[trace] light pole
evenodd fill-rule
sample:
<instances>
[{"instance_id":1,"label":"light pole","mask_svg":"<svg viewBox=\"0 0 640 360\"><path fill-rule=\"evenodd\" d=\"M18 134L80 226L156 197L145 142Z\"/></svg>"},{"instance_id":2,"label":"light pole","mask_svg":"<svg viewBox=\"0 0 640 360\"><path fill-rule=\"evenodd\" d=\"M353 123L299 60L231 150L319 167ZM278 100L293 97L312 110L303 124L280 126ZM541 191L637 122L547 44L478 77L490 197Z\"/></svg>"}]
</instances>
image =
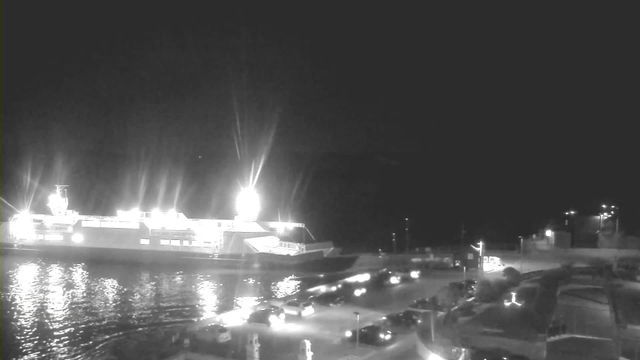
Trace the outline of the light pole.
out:
<instances>
[{"instance_id":1,"label":"light pole","mask_svg":"<svg viewBox=\"0 0 640 360\"><path fill-rule=\"evenodd\" d=\"M575 225L574 216L576 215L576 211L572 210L571 210L564 212L567 217L567 219L565 219L565 224L568 228L569 227L571 239L570 237L570 247L574 247L574 239L575 235L574 233Z\"/></svg>"},{"instance_id":2,"label":"light pole","mask_svg":"<svg viewBox=\"0 0 640 360\"><path fill-rule=\"evenodd\" d=\"M396 242L396 234L394 233L392 233L392 242L393 248L393 252L395 255L397 251Z\"/></svg>"},{"instance_id":3,"label":"light pole","mask_svg":"<svg viewBox=\"0 0 640 360\"><path fill-rule=\"evenodd\" d=\"M356 351L358 351L359 347L359 331L360 333L359 323L360 313L358 312L354 312L354 313L356 316Z\"/></svg>"},{"instance_id":4,"label":"light pole","mask_svg":"<svg viewBox=\"0 0 640 360\"><path fill-rule=\"evenodd\" d=\"M616 218L615 231L616 235L618 234L619 226L619 219L620 211L619 207L618 207L614 205L608 206L604 204L602 205L601 205L603 213L602 211L599 215L600 217L600 232L602 229L603 225L603 221L614 216L615 214ZM611 209L610 212L606 211L607 209Z\"/></svg>"},{"instance_id":5,"label":"light pole","mask_svg":"<svg viewBox=\"0 0 640 360\"><path fill-rule=\"evenodd\" d=\"M406 241L406 250L405 250L408 255L409 251L410 238L409 225L409 217L405 218L405 223Z\"/></svg>"},{"instance_id":6,"label":"light pole","mask_svg":"<svg viewBox=\"0 0 640 360\"><path fill-rule=\"evenodd\" d=\"M483 265L484 247L484 243L482 240L478 242L478 247L476 247L472 245L470 245L473 249L479 252L479 265L481 274L483 275Z\"/></svg>"},{"instance_id":7,"label":"light pole","mask_svg":"<svg viewBox=\"0 0 640 360\"><path fill-rule=\"evenodd\" d=\"M519 236L520 242L520 256L521 254L520 269L521 274L523 269L524 253L524 248L523 246L524 242L524 238L523 236Z\"/></svg>"}]
</instances>

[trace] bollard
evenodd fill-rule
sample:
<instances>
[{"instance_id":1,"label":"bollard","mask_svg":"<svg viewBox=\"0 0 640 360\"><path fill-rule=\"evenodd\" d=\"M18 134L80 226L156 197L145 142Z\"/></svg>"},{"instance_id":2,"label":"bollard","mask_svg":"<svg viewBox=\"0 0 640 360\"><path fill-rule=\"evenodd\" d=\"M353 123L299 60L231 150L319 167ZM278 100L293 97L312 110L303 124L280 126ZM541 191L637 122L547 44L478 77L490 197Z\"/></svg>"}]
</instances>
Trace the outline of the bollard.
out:
<instances>
[{"instance_id":1,"label":"bollard","mask_svg":"<svg viewBox=\"0 0 640 360\"><path fill-rule=\"evenodd\" d=\"M258 341L258 335L255 333L250 333L248 336L248 341L246 347L247 356L247 360L259 360L259 351L260 345Z\"/></svg>"},{"instance_id":2,"label":"bollard","mask_svg":"<svg viewBox=\"0 0 640 360\"><path fill-rule=\"evenodd\" d=\"M312 360L313 352L311 352L311 345L310 341L305 339L301 341L300 347L299 349L298 360Z\"/></svg>"}]
</instances>

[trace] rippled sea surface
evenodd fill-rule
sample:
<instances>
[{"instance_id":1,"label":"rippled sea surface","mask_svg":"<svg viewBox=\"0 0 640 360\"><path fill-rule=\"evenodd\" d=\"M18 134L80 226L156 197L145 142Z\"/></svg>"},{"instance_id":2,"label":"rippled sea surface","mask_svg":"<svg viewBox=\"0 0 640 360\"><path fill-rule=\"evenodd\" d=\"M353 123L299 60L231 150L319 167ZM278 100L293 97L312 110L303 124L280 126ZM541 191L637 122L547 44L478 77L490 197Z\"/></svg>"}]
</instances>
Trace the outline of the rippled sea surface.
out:
<instances>
[{"instance_id":1,"label":"rippled sea surface","mask_svg":"<svg viewBox=\"0 0 640 360\"><path fill-rule=\"evenodd\" d=\"M162 345L164 332L178 325L183 325L193 320L236 308L253 305L262 300L292 295L306 285L292 273L257 272L191 268L184 266L107 264L103 263L64 262L47 259L4 256L0 257L1 317L1 359L152 359Z\"/></svg>"}]
</instances>

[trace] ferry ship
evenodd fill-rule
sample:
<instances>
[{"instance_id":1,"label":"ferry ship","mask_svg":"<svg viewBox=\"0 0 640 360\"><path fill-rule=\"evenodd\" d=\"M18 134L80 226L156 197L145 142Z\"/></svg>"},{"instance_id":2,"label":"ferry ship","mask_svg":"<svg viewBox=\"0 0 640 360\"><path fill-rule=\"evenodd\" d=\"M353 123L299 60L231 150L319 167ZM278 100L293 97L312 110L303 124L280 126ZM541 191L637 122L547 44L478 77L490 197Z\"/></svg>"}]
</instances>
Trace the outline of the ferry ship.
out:
<instances>
[{"instance_id":1,"label":"ferry ship","mask_svg":"<svg viewBox=\"0 0 640 360\"><path fill-rule=\"evenodd\" d=\"M56 192L50 196L48 205L52 214L31 214L26 212L15 215L0 227L0 240L2 254L33 254L113 261L130 261L146 263L167 262L171 263L182 262L215 266L249 267L274 269L293 268L302 271L344 271L355 263L357 256L340 256L340 249L333 247L332 242L317 242L303 223L257 221L259 206L257 195L251 188L243 190L237 200L238 216L232 220L210 219L190 219L176 210L144 212L138 210L118 211L116 216L99 216L83 215L68 209L67 185L56 185Z\"/></svg>"}]
</instances>

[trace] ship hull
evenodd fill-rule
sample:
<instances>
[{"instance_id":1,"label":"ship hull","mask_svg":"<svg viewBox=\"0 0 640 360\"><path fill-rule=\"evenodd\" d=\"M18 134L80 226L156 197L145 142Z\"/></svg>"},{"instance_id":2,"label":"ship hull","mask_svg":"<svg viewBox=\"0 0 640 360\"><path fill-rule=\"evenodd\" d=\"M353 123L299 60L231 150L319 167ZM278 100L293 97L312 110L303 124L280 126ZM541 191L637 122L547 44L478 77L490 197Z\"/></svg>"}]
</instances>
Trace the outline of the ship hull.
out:
<instances>
[{"instance_id":1,"label":"ship hull","mask_svg":"<svg viewBox=\"0 0 640 360\"><path fill-rule=\"evenodd\" d=\"M352 267L357 260L357 256L346 256L324 257L322 251L312 252L294 256L263 253L246 254L211 254L175 251L167 251L132 249L104 248L73 246L57 246L37 244L18 244L5 242L0 245L0 255L42 257L71 261L85 261L117 263L184 265L208 268L220 268L243 269L248 268L270 270L293 270L299 272L327 272L344 271Z\"/></svg>"}]
</instances>

